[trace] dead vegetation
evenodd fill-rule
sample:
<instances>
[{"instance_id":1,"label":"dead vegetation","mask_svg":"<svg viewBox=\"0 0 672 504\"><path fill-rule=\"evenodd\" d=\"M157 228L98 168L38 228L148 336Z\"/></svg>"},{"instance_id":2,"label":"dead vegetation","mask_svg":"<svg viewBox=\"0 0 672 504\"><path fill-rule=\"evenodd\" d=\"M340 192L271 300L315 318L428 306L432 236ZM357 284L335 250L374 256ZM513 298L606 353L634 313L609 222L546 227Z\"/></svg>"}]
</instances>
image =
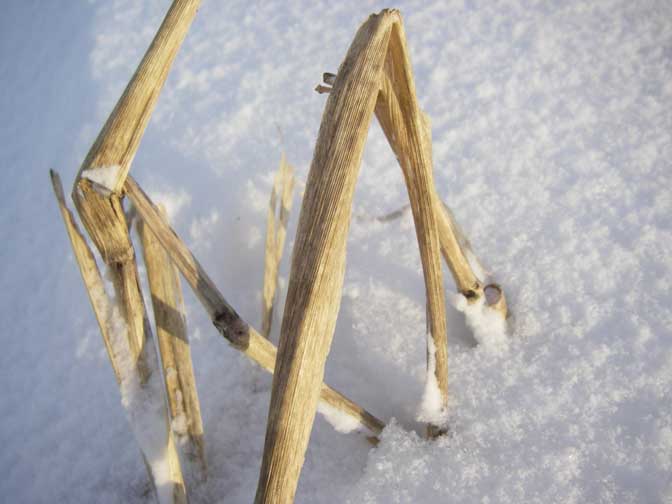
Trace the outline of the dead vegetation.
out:
<instances>
[{"instance_id":1,"label":"dead vegetation","mask_svg":"<svg viewBox=\"0 0 672 504\"><path fill-rule=\"evenodd\" d=\"M446 305L440 258L445 259L458 289L471 303L485 296L488 304L506 317L506 303L499 285L484 286L469 264L470 246L447 207L440 201L433 181L430 120L419 108L401 15L396 10L384 10L372 16L360 27L337 74L326 73L316 91L329 94L300 210L278 348L269 340L281 261L295 182L293 171L283 156L270 199L267 223L261 332L257 332L231 306L159 210L128 173L163 83L199 5L198 0L174 0L150 47L81 166L71 194L80 217L112 280L114 296L109 296L93 254L67 206L58 174L50 174L58 203L117 380L124 394L124 383L136 380L141 386L159 375L164 376L163 392L150 400L169 405L153 428L165 431L164 446L170 466L170 502L187 502L188 484L196 484L217 468L207 467L199 400L193 371L178 271L193 290L219 332L235 348L274 375L264 448L256 497L257 503L292 502L319 401L340 414L354 418L374 443L385 423L322 381L338 314L346 260L345 246L349 228L352 200L367 132L374 115L380 123L404 175L419 246L426 289L428 327L434 361L433 369L443 408L447 408L448 389ZM153 331L145 309L134 249L123 205L124 198L129 199L138 218L141 249L145 259L161 362L154 351ZM154 461L138 441L158 497L165 489L157 488ZM125 341L121 345L115 312L121 315ZM130 421L148 421L141 411L129 411ZM443 425L428 425L429 436L441 435ZM190 467L185 486L183 467ZM131 401L131 408L143 407Z\"/></svg>"}]
</instances>

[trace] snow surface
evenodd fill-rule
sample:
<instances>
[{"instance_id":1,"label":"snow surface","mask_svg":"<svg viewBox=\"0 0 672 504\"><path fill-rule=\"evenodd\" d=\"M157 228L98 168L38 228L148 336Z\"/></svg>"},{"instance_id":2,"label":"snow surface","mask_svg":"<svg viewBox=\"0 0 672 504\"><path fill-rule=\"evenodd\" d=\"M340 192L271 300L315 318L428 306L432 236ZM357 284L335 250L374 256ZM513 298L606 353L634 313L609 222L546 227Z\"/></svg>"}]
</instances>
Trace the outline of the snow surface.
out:
<instances>
[{"instance_id":1,"label":"snow surface","mask_svg":"<svg viewBox=\"0 0 672 504\"><path fill-rule=\"evenodd\" d=\"M432 118L436 183L478 254L504 288L511 313L508 352L493 352L475 341L462 313L449 306L449 435L434 442L422 440L423 425L414 420L424 391L426 363L424 288L411 215L392 221L352 220L343 301L326 373L328 382L390 423L375 450L358 434L339 434L318 415L297 493L299 503L512 503L672 503L672 166L672 5L668 0L458 1L401 2L420 103ZM48 168L57 168L68 185L160 23L169 0L89 2L28 2L9 0L0 19L0 165L3 169L0 258L3 398L0 420L0 494L9 502L149 502L147 477L47 179ZM176 203L172 221L233 306L258 328L266 209L282 147L301 180L306 177L326 97L312 92L324 71L336 71L358 26L369 13L390 5L379 2L216 2L205 0L174 66L133 165L133 175L150 193L170 195ZM263 445L271 379L223 342L192 295L186 294L187 315L204 422L210 479L194 493L193 502L247 503L253 501ZM355 215L384 215L408 202L402 178L378 125L372 125L355 196ZM288 235L290 248L300 205L295 204ZM282 308L278 306L272 338L276 340ZM280 268L283 281L288 277L288 252ZM448 296L455 289L445 269Z\"/></svg>"}]
</instances>

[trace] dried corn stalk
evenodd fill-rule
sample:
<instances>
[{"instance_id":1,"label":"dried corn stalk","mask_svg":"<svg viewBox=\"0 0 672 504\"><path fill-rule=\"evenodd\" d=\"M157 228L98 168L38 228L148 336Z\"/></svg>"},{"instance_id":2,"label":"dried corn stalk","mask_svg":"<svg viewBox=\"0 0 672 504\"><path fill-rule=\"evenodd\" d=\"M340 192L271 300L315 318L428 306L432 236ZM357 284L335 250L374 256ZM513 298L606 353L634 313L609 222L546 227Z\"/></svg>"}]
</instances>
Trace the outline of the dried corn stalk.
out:
<instances>
[{"instance_id":1,"label":"dried corn stalk","mask_svg":"<svg viewBox=\"0 0 672 504\"><path fill-rule=\"evenodd\" d=\"M287 227L293 199L294 179L293 168L287 163L283 152L278 172L275 177L270 199L268 212L264 267L264 279L262 295L262 335L267 338L270 336L274 304L277 288L279 267L283 252L286 237Z\"/></svg>"}]
</instances>

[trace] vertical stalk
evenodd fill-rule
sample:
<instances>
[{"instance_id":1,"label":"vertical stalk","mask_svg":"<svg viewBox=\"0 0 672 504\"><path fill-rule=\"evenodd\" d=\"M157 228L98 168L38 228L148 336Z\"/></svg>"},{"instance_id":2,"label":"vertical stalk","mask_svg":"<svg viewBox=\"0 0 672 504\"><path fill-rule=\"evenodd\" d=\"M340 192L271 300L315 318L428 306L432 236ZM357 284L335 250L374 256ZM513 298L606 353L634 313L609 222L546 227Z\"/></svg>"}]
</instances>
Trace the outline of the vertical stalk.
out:
<instances>
[{"instance_id":1,"label":"vertical stalk","mask_svg":"<svg viewBox=\"0 0 672 504\"><path fill-rule=\"evenodd\" d=\"M262 295L262 335L267 338L270 336L277 286L279 266L282 258L288 222L292 204L292 198L294 183L293 169L286 161L283 152L279 170L275 177L270 199L267 220L267 230L264 266L264 279ZM279 210L278 209L278 196L280 197Z\"/></svg>"},{"instance_id":2,"label":"vertical stalk","mask_svg":"<svg viewBox=\"0 0 672 504\"><path fill-rule=\"evenodd\" d=\"M359 30L341 67L324 112L303 201L293 253L291 271L274 375L263 457L255 503L291 502L294 497L318 402L326 358L330 347L340 303L345 264L345 248L350 219L353 192L376 99L391 26L397 16L390 10L370 17Z\"/></svg>"},{"instance_id":3,"label":"vertical stalk","mask_svg":"<svg viewBox=\"0 0 672 504\"><path fill-rule=\"evenodd\" d=\"M143 222L139 221L137 227L141 240L151 295L165 387L167 396L173 434L178 438L179 449L184 455L193 475L200 480L206 480L207 470L203 441L203 427L190 350L186 327L186 319L178 272L154 234Z\"/></svg>"}]
</instances>

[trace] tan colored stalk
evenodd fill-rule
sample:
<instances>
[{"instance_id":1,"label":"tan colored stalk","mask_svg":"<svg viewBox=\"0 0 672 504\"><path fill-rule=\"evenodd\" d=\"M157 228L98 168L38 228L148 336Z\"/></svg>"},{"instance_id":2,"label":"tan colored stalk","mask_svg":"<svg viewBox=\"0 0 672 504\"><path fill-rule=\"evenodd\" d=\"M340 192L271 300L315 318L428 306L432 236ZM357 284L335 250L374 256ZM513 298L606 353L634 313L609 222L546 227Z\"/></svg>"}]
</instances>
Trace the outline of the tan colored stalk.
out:
<instances>
[{"instance_id":1,"label":"tan colored stalk","mask_svg":"<svg viewBox=\"0 0 672 504\"><path fill-rule=\"evenodd\" d=\"M391 33L401 21L397 11L385 10L379 14L371 16L358 31L339 70L328 98L305 191L293 254L291 271L278 351L278 361L274 376L264 452L256 498L256 503L291 502L294 496L314 417L326 359L332 339L339 307L345 266L345 248L350 219L353 193L366 137L375 106ZM445 343L445 306L437 302L442 296L438 241L430 200L424 201L414 195L416 222L432 311L430 328ZM414 171L414 190L422 191L426 183L427 174L422 171L422 165L415 157L411 163ZM395 54L394 62L405 65L400 71L410 73L407 62L398 60ZM422 148L416 148L414 154L422 155ZM407 92L413 94L412 86Z\"/></svg>"},{"instance_id":2,"label":"tan colored stalk","mask_svg":"<svg viewBox=\"0 0 672 504\"><path fill-rule=\"evenodd\" d=\"M79 229L73 215L66 204L60 177L55 171L50 170L50 175L53 188L59 207L86 290L90 302L100 329L104 344L117 382L121 381L119 357L113 348L109 314L112 304L105 290L104 283L93 254L86 241Z\"/></svg>"},{"instance_id":3,"label":"tan colored stalk","mask_svg":"<svg viewBox=\"0 0 672 504\"><path fill-rule=\"evenodd\" d=\"M173 60L186 34L200 2L196 0L174 0L152 42L133 76L92 146L81 166L73 190L73 198L84 225L108 267L128 330L128 340L132 358L143 384L148 381L152 373L159 373L154 351L146 350L146 343L151 337L151 328L147 319L139 283L134 251L131 243L120 197L124 181ZM171 437L168 431L166 451L175 488L175 501L186 500L180 466ZM170 424L166 415L166 427ZM151 398L158 401L164 398Z\"/></svg>"},{"instance_id":4,"label":"tan colored stalk","mask_svg":"<svg viewBox=\"0 0 672 504\"><path fill-rule=\"evenodd\" d=\"M121 389L136 379L140 382L146 382L152 373L158 373L158 369L151 368L152 358L156 359L152 346L146 347L139 353L138 349L132 347L132 339L128 338L127 343L115 336L115 330L112 311L114 304L105 291L104 283L92 253L76 224L73 216L66 205L60 178L55 171L50 172L53 187L81 274L100 329L117 382ZM173 485L172 491L173 503L178 504L186 503L186 493L176 450L168 426L167 416L164 422L155 428L166 430L166 455L169 467L171 481ZM147 423L146 414L151 414L154 405L148 408L142 408L138 411L129 411L129 419L132 424L137 421L141 430ZM138 439L143 460L148 471L152 486L156 491L156 482L152 464L140 439ZM116 283L122 288L126 283L114 272ZM151 400L158 401L158 408L163 407L163 397L152 397ZM117 304L123 313L123 303ZM130 361L131 367L123 364ZM128 323L125 328L129 330ZM118 290L117 297L121 294Z\"/></svg>"},{"instance_id":5,"label":"tan colored stalk","mask_svg":"<svg viewBox=\"0 0 672 504\"><path fill-rule=\"evenodd\" d=\"M291 209L294 184L293 168L286 161L283 152L279 170L275 177L269 205L267 221L267 230L264 267L264 279L262 297L262 335L267 338L270 336L274 304L277 287L279 267L283 252L287 229L287 225ZM280 208L278 209L278 195L280 195Z\"/></svg>"},{"instance_id":6,"label":"tan colored stalk","mask_svg":"<svg viewBox=\"0 0 672 504\"><path fill-rule=\"evenodd\" d=\"M110 270L129 328L131 349L136 360L141 356L145 338L144 333L145 317L139 288L133 250L119 196L126 176L173 60L186 34L200 2L199 0L174 0L152 42L133 76L88 153L80 168L73 190L73 197L83 223ZM107 171L111 171L102 185L100 176Z\"/></svg>"},{"instance_id":7,"label":"tan colored stalk","mask_svg":"<svg viewBox=\"0 0 672 504\"><path fill-rule=\"evenodd\" d=\"M276 365L276 347L244 321L226 300L194 256L161 216L149 198L129 175L125 185L126 193L132 202L138 214L155 235L207 311L218 331L236 348L269 372L273 373ZM326 384L321 385L320 399L330 406L355 419L364 427L376 435L380 434L384 426L383 422Z\"/></svg>"},{"instance_id":8,"label":"tan colored stalk","mask_svg":"<svg viewBox=\"0 0 672 504\"><path fill-rule=\"evenodd\" d=\"M432 185L431 189L432 203L435 209L441 252L453 276L459 291L464 293L479 289L478 281L461 249L451 221L446 214L445 209L436 192L436 188ZM401 108L391 80L386 75L383 81L376 109L376 115L390 145L401 164L404 159L403 146L406 141L407 133L404 125L401 121ZM426 157L431 167L432 161L431 134L428 119L425 114L421 112L422 134L422 142ZM406 169L402 164L402 168L406 173Z\"/></svg>"},{"instance_id":9,"label":"tan colored stalk","mask_svg":"<svg viewBox=\"0 0 672 504\"><path fill-rule=\"evenodd\" d=\"M435 191L432 168L431 142L427 132L424 117L418 106L412 72L401 21L393 28L376 107L377 116L401 165L409 195L423 266L426 288L430 331L433 340L435 363L434 372L441 395L443 409L447 408L448 386L446 316L440 257L441 249L435 207ZM433 428L429 432L440 432Z\"/></svg>"},{"instance_id":10,"label":"tan colored stalk","mask_svg":"<svg viewBox=\"0 0 672 504\"><path fill-rule=\"evenodd\" d=\"M119 212L118 217L120 225L109 229L118 233L111 240L126 240L129 250L122 261L109 261L108 266L108 275L111 279L116 293L116 299L125 323L129 354L128 358L138 376L141 386L146 387L151 379L160 379L158 357L153 347L151 327L147 318L135 260L135 255L126 226L124 214ZM186 492L179 460L172 437L168 415L162 395L152 396L147 399L154 404L150 407L141 407L139 411L129 411L131 423L138 422L141 430L146 428L147 422L156 421L148 412L148 408L162 411L164 418L154 428L166 431L165 457L168 463L170 481L173 487L171 494L175 504L186 502ZM138 438L141 451L145 460L153 487L157 488L153 464L160 461L148 459L142 439ZM106 234L101 232L101 236L106 241ZM125 236L119 233L123 226Z\"/></svg>"},{"instance_id":11,"label":"tan colored stalk","mask_svg":"<svg viewBox=\"0 0 672 504\"><path fill-rule=\"evenodd\" d=\"M187 460L193 475L200 480L207 479L207 469L203 441L203 427L188 338L187 334L183 300L178 271L150 229L140 220L137 227L142 243L143 253L151 294L165 387L167 396L173 434L177 436L179 449L185 456L182 460Z\"/></svg>"},{"instance_id":12,"label":"tan colored stalk","mask_svg":"<svg viewBox=\"0 0 672 504\"><path fill-rule=\"evenodd\" d=\"M73 190L73 198L85 226L105 262L111 269L115 278L115 286L122 297L132 336L131 344L134 352L139 356L143 343L143 318L140 312L131 308L138 305L139 296L135 287L137 280L134 263L134 256L119 196L126 176L173 60L186 34L200 2L199 0L174 0L163 22L133 76L95 141L80 168ZM107 170L113 172L101 186L88 179L97 179Z\"/></svg>"},{"instance_id":13,"label":"tan colored stalk","mask_svg":"<svg viewBox=\"0 0 672 504\"><path fill-rule=\"evenodd\" d=\"M440 200L437 204L439 207L440 219L445 222L444 226L450 228L450 231L446 231L442 233L442 237L449 233L453 235L459 245L459 249L464 257L469 258L470 265L475 261L478 265L471 267L480 270L484 270L473 250L470 242L457 222L450 208ZM478 294L473 300L465 293L470 301L474 301L481 295L485 296L485 302L487 306L496 311L505 319L508 317L508 308L504 292L501 286L490 278L488 273L481 273L486 276L481 278L474 274L482 288L473 290Z\"/></svg>"},{"instance_id":14,"label":"tan colored stalk","mask_svg":"<svg viewBox=\"0 0 672 504\"><path fill-rule=\"evenodd\" d=\"M119 167L114 182L106 187L113 193L120 194L127 174L173 61L187 33L200 4L200 0L173 0L171 5L160 27L131 79L81 166L76 183L78 184L84 170L97 170L115 166Z\"/></svg>"}]
</instances>

